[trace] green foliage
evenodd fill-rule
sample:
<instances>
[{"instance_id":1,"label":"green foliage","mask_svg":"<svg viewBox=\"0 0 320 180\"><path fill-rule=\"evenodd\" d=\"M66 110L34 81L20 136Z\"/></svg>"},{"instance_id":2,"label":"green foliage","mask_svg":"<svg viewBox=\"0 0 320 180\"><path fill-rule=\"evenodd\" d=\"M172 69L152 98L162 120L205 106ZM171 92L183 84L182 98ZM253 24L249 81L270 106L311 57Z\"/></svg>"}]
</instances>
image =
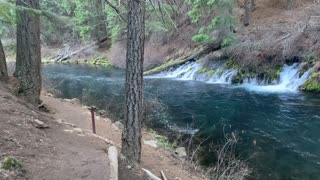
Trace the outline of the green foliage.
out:
<instances>
[{"instance_id":1,"label":"green foliage","mask_svg":"<svg viewBox=\"0 0 320 180\"><path fill-rule=\"evenodd\" d=\"M209 69L205 67L202 68L197 71L199 73L204 73L208 71L209 71Z\"/></svg>"},{"instance_id":2,"label":"green foliage","mask_svg":"<svg viewBox=\"0 0 320 180\"><path fill-rule=\"evenodd\" d=\"M208 35L204 34L197 34L198 35L194 35L192 38L193 43L194 42L201 43L206 43L210 41L210 37Z\"/></svg>"},{"instance_id":3,"label":"green foliage","mask_svg":"<svg viewBox=\"0 0 320 180\"><path fill-rule=\"evenodd\" d=\"M2 162L2 166L1 168L8 171L14 171L14 172L19 174L24 172L23 166L21 162L18 160L12 157L5 157L5 158Z\"/></svg>"},{"instance_id":4,"label":"green foliage","mask_svg":"<svg viewBox=\"0 0 320 180\"><path fill-rule=\"evenodd\" d=\"M310 78L303 84L301 89L307 91L316 92L320 92L320 83L318 79L318 73L314 72L313 72Z\"/></svg>"},{"instance_id":5,"label":"green foliage","mask_svg":"<svg viewBox=\"0 0 320 180\"><path fill-rule=\"evenodd\" d=\"M228 46L234 41L233 28L236 22L235 18L233 15L233 0L187 0L187 3L191 6L191 10L187 13L191 19L192 23L199 23L203 19L212 18L210 22L200 27L197 34L192 37L192 41L199 43L207 43L215 40L221 37L211 37L212 32L216 30L225 32L222 38L222 47Z\"/></svg>"},{"instance_id":6,"label":"green foliage","mask_svg":"<svg viewBox=\"0 0 320 180\"><path fill-rule=\"evenodd\" d=\"M146 4L146 29L146 33L147 35L152 33L153 32L169 32L177 28L176 26L176 22L172 19L174 12L175 14L178 8L175 6L170 4L162 3L155 3L152 1L147 1Z\"/></svg>"},{"instance_id":7,"label":"green foliage","mask_svg":"<svg viewBox=\"0 0 320 180\"><path fill-rule=\"evenodd\" d=\"M169 151L174 151L174 150L177 146L177 142L170 142L168 138L159 134L155 131L151 129L147 129L150 134L155 138L156 144L160 147Z\"/></svg>"},{"instance_id":8,"label":"green foliage","mask_svg":"<svg viewBox=\"0 0 320 180\"><path fill-rule=\"evenodd\" d=\"M215 70L211 70L207 72L207 76L208 78L212 77L215 72Z\"/></svg>"},{"instance_id":9,"label":"green foliage","mask_svg":"<svg viewBox=\"0 0 320 180\"><path fill-rule=\"evenodd\" d=\"M223 73L224 72L223 69L219 69L217 73L218 77L222 77L221 76Z\"/></svg>"},{"instance_id":10,"label":"green foliage","mask_svg":"<svg viewBox=\"0 0 320 180\"><path fill-rule=\"evenodd\" d=\"M11 32L15 25L16 19L16 14L15 16L16 9L15 5L13 3L8 0L0 0L0 38L1 40L3 35L4 37L4 34L9 34L7 33Z\"/></svg>"},{"instance_id":11,"label":"green foliage","mask_svg":"<svg viewBox=\"0 0 320 180\"><path fill-rule=\"evenodd\" d=\"M235 37L234 33L228 33L223 39L221 46L223 47L227 47L231 45L233 45L231 44L235 41Z\"/></svg>"},{"instance_id":12,"label":"green foliage","mask_svg":"<svg viewBox=\"0 0 320 180\"><path fill-rule=\"evenodd\" d=\"M224 63L224 68L226 69L230 69L234 70L237 69L238 65L238 64L237 60L230 58L232 59L230 59Z\"/></svg>"}]
</instances>

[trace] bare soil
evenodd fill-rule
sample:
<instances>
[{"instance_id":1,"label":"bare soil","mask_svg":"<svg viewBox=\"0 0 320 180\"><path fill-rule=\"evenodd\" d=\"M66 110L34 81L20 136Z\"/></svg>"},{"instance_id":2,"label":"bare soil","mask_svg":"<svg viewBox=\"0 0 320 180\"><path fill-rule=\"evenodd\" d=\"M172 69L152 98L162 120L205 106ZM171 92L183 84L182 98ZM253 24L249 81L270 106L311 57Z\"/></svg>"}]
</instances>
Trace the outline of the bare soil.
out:
<instances>
[{"instance_id":1,"label":"bare soil","mask_svg":"<svg viewBox=\"0 0 320 180\"><path fill-rule=\"evenodd\" d=\"M112 124L111 120L97 116L96 118L97 136L92 135L91 130L91 117L88 109L74 101L59 99L46 95L42 96L41 98L51 112L45 113L38 110L24 101L11 94L9 89L0 83L0 162L7 157L13 157L21 162L25 171L22 175L0 169L0 179L21 179L70 180L79 179L100 180L109 178L109 166L107 150L111 144L121 148L121 131ZM141 167L149 170L160 177L160 170L164 171L168 179L187 179L189 180L202 179L193 172L188 164L173 156L172 153L160 148L156 148L143 144L143 151ZM119 179L127 180L128 179L147 179L143 172L138 168L134 168L121 161L119 169ZM143 140L150 140L154 138L151 133L143 131ZM39 121L44 123L39 126Z\"/></svg>"},{"instance_id":2,"label":"bare soil","mask_svg":"<svg viewBox=\"0 0 320 180\"><path fill-rule=\"evenodd\" d=\"M142 153L142 160L141 167L149 170L153 173L159 177L161 177L160 171L163 170L169 180L170 179L197 180L202 178L192 171L189 165L181 160L174 157L172 153L160 148L155 148L148 145L142 143L143 148ZM62 99L58 99L51 96L46 95L41 98L44 102L46 104L54 111L54 117L75 125L77 127L83 129L83 131L88 132L92 131L91 120L91 115L88 107L80 105L78 102L74 101L66 100ZM111 120L107 118L96 116L96 129L97 135L101 137L106 139L110 142L117 147L121 147L121 132L118 128L113 125ZM128 166L124 165L120 167L120 179L133 179L131 176L127 176L128 172L132 174L131 169L129 172L127 168L132 169ZM144 130L143 133L143 140L153 140L152 134ZM139 178L145 179L141 170L134 170L133 174L137 176L134 179ZM125 171L125 174L121 173Z\"/></svg>"},{"instance_id":3,"label":"bare soil","mask_svg":"<svg viewBox=\"0 0 320 180\"><path fill-rule=\"evenodd\" d=\"M42 179L47 180L104 180L109 179L109 165L107 153L107 149L110 145L105 143L105 141L90 135L76 126L63 122L57 121L56 116L59 117L59 113L53 114L42 113L24 101L12 95L4 85L0 83L0 163L7 157L13 157L23 164L24 174L7 171L0 169L0 179L23 179L38 180ZM138 180L142 178L126 169L120 167L123 176L128 177L132 177ZM75 114L75 116L69 115L70 119L77 119L79 114ZM63 109L65 103L61 103L52 105L59 106ZM77 113L81 113L78 111L72 111L68 114ZM35 123L41 122L45 124Z\"/></svg>"}]
</instances>

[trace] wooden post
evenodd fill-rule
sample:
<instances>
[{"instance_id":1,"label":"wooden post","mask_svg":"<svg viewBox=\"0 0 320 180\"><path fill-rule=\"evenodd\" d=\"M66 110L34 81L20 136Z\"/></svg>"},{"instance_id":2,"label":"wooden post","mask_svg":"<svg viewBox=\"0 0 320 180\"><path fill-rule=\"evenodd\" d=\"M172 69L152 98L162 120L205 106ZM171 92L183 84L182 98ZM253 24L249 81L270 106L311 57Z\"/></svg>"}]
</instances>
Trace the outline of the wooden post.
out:
<instances>
[{"instance_id":1,"label":"wooden post","mask_svg":"<svg viewBox=\"0 0 320 180\"><path fill-rule=\"evenodd\" d=\"M91 113L92 122L92 126L93 134L96 134L95 119L95 114L94 114L96 109L97 108L93 106L89 108L89 109Z\"/></svg>"}]
</instances>

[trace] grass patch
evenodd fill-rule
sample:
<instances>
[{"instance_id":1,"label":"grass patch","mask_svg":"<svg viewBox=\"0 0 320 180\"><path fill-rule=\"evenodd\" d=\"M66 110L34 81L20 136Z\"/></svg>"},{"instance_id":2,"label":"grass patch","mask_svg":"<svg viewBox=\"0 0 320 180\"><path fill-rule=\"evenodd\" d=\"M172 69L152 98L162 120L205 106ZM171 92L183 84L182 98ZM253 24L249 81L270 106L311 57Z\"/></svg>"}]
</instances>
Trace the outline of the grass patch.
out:
<instances>
[{"instance_id":1,"label":"grass patch","mask_svg":"<svg viewBox=\"0 0 320 180\"><path fill-rule=\"evenodd\" d=\"M24 173L25 171L21 162L13 157L5 157L1 164L1 169L7 170L8 171L12 171L16 173L18 175L20 175Z\"/></svg>"},{"instance_id":2,"label":"grass patch","mask_svg":"<svg viewBox=\"0 0 320 180\"><path fill-rule=\"evenodd\" d=\"M175 148L177 147L177 143L175 142L170 142L168 138L164 136L160 135L156 132L153 130L149 129L148 131L152 134L155 139L156 142L158 146L164 149L169 151L174 152Z\"/></svg>"}]
</instances>

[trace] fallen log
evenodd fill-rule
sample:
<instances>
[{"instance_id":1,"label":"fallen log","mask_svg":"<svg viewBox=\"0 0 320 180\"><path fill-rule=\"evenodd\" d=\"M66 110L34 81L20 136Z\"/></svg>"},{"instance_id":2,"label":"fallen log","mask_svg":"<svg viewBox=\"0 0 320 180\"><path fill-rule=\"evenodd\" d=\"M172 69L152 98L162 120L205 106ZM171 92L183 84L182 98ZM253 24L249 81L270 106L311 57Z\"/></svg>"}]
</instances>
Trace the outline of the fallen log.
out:
<instances>
[{"instance_id":1,"label":"fallen log","mask_svg":"<svg viewBox=\"0 0 320 180\"><path fill-rule=\"evenodd\" d=\"M185 56L175 60L168 61L165 63L157 67L152 69L145 72L144 71L144 75L149 75L161 72L162 71L169 69L169 68L178 66L183 64L187 62L196 60L210 53L211 52L221 49L221 41L214 41L216 42L212 43L206 45L199 48L194 52L192 52Z\"/></svg>"},{"instance_id":2,"label":"fallen log","mask_svg":"<svg viewBox=\"0 0 320 180\"><path fill-rule=\"evenodd\" d=\"M74 56L79 54L84 51L94 46L96 46L103 43L108 40L108 38L110 37L106 36L101 39L97 41L91 43L77 50L67 54L63 54L63 55L57 57L54 61L55 62L60 62L58 61L62 62L67 60Z\"/></svg>"}]
</instances>

